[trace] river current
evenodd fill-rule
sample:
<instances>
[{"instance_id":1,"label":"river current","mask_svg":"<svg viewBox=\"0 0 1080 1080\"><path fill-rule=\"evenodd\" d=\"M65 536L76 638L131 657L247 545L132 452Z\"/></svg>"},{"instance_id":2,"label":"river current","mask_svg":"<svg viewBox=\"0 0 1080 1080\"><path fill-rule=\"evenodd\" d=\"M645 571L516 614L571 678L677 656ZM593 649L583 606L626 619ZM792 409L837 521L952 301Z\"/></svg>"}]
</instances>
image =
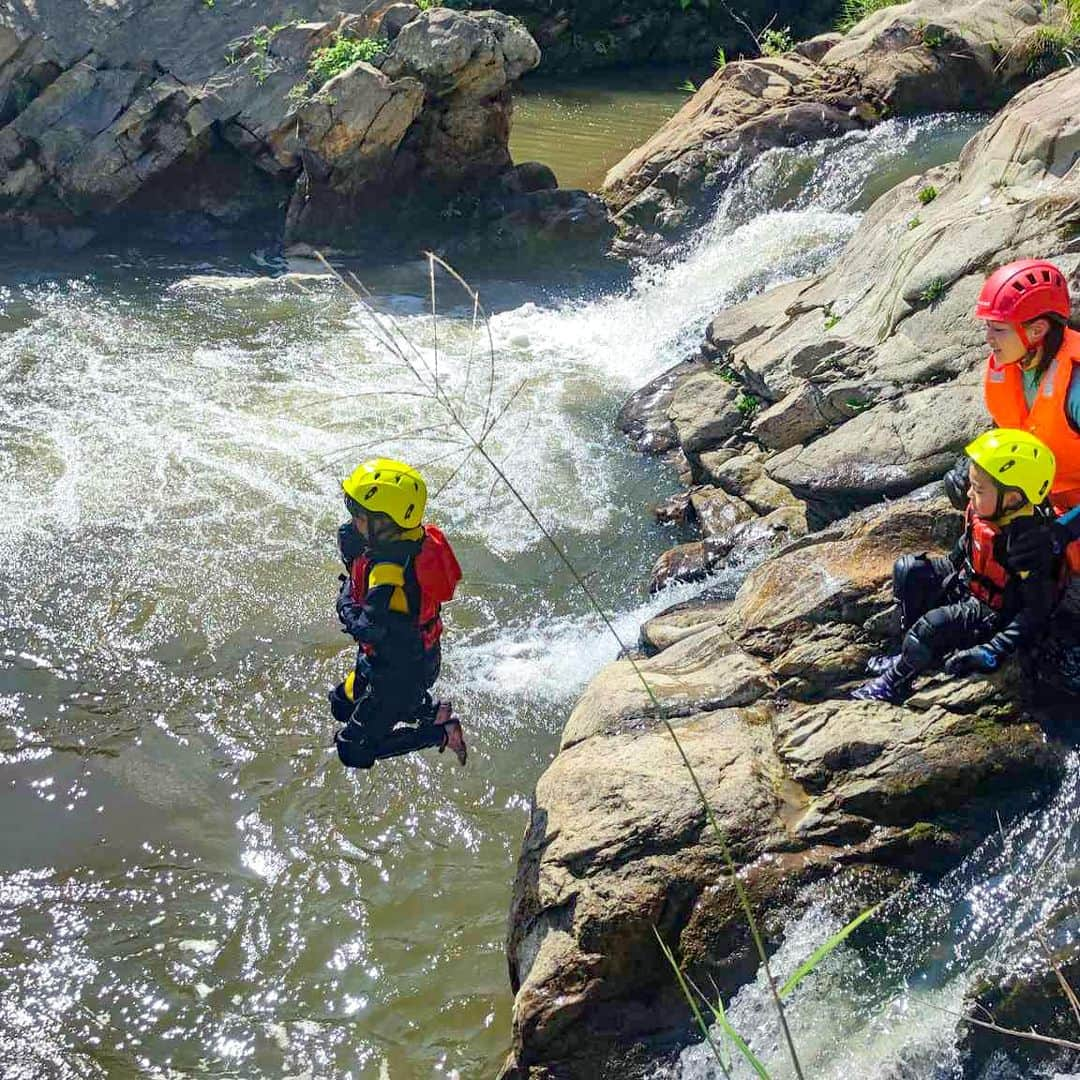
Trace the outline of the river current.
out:
<instances>
[{"instance_id":1,"label":"river current","mask_svg":"<svg viewBox=\"0 0 1080 1080\"><path fill-rule=\"evenodd\" d=\"M369 319L333 279L258 251L195 258L119 251L36 262L0 255L0 1057L4 1076L489 1077L508 1049L511 1002L503 947L510 890L531 789L553 753L574 696L617 648L519 507L379 340ZM954 157L979 121L937 116L763 157L721 200L711 223L673 260L612 277L472 276L491 315L492 349L464 292L440 275L432 324L427 263L352 267L399 330L474 418L506 409L486 445L578 566L629 642L644 618L695 591L685 586L648 599L644 586L652 561L679 536L653 522L649 509L677 486L664 464L632 454L612 425L627 394L695 349L713 312L771 284L824 268L847 242L868 202L905 176ZM335 761L324 695L352 660L333 615L340 476L375 450L423 463L434 493L428 515L451 535L466 576L450 608L441 693L453 697L471 745L466 770L430 751L349 775ZM739 573L731 569L709 586L734 589Z\"/></svg>"}]
</instances>

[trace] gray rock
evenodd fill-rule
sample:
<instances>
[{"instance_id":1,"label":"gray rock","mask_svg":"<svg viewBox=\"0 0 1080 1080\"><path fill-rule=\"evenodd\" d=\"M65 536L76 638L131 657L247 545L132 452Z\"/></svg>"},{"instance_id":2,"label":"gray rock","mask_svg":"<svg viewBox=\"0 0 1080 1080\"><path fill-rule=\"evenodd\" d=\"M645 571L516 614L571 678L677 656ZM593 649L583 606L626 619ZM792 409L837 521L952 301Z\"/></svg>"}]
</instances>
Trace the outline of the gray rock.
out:
<instances>
[{"instance_id":1,"label":"gray rock","mask_svg":"<svg viewBox=\"0 0 1080 1080\"><path fill-rule=\"evenodd\" d=\"M832 520L884 496L897 496L943 476L966 444L987 426L978 384L959 382L916 392L878 405L808 446L792 448L771 459L765 467L768 475L806 501L818 520Z\"/></svg>"},{"instance_id":2,"label":"gray rock","mask_svg":"<svg viewBox=\"0 0 1080 1080\"><path fill-rule=\"evenodd\" d=\"M668 410L668 414L680 444L689 455L711 449L742 428L746 422L746 417L737 406L743 391L709 370L692 375L679 383L672 396Z\"/></svg>"}]
</instances>

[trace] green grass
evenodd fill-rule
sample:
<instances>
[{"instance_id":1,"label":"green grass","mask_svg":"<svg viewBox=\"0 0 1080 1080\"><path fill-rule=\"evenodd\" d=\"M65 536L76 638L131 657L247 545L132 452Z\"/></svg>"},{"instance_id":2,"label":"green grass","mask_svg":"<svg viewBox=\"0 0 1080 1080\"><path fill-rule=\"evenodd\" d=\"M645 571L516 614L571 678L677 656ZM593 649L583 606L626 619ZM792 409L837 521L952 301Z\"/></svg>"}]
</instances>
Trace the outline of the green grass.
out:
<instances>
[{"instance_id":1,"label":"green grass","mask_svg":"<svg viewBox=\"0 0 1080 1080\"><path fill-rule=\"evenodd\" d=\"M921 224L921 220L917 214L908 221L907 226L908 232L916 228Z\"/></svg>"},{"instance_id":2,"label":"green grass","mask_svg":"<svg viewBox=\"0 0 1080 1080\"><path fill-rule=\"evenodd\" d=\"M864 18L877 11L901 2L901 0L842 0L841 13L836 25L837 30L844 33L848 31Z\"/></svg>"},{"instance_id":3,"label":"green grass","mask_svg":"<svg viewBox=\"0 0 1080 1080\"><path fill-rule=\"evenodd\" d=\"M919 202L923 205L927 205L938 197L938 189L932 185L927 185L920 189L917 195Z\"/></svg>"},{"instance_id":4,"label":"green grass","mask_svg":"<svg viewBox=\"0 0 1080 1080\"><path fill-rule=\"evenodd\" d=\"M346 38L338 36L327 45L315 51L312 55L309 65L309 84L313 84L312 89L316 89L357 62L362 61L370 63L386 51L388 45L384 40L368 37L357 39Z\"/></svg>"},{"instance_id":5,"label":"green grass","mask_svg":"<svg viewBox=\"0 0 1080 1080\"><path fill-rule=\"evenodd\" d=\"M724 69L727 64L726 52L722 46L718 46L714 58L714 69L718 71Z\"/></svg>"},{"instance_id":6,"label":"green grass","mask_svg":"<svg viewBox=\"0 0 1080 1080\"><path fill-rule=\"evenodd\" d=\"M676 87L680 91L691 95L697 92L698 88L691 79L686 79Z\"/></svg>"}]
</instances>

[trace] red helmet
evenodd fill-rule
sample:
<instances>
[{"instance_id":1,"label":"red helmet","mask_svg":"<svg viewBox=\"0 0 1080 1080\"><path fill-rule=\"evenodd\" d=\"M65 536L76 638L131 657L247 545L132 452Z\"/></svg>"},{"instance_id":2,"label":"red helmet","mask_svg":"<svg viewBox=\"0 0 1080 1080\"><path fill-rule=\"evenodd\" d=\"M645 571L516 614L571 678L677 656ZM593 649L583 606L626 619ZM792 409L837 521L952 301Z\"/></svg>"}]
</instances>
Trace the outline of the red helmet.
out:
<instances>
[{"instance_id":1,"label":"red helmet","mask_svg":"<svg viewBox=\"0 0 1080 1080\"><path fill-rule=\"evenodd\" d=\"M1019 260L998 268L986 281L977 300L975 318L1018 324L1043 316L1054 314L1067 321L1071 313L1068 289L1064 276L1053 264L1045 260Z\"/></svg>"}]
</instances>

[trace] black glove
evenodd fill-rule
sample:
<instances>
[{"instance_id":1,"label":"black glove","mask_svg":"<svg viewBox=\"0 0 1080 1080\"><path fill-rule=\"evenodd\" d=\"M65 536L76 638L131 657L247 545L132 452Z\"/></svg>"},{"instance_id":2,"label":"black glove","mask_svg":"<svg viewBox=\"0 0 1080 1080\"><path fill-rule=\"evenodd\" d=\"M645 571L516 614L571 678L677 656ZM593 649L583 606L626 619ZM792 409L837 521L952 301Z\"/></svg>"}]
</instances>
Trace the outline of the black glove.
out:
<instances>
[{"instance_id":1,"label":"black glove","mask_svg":"<svg viewBox=\"0 0 1080 1080\"><path fill-rule=\"evenodd\" d=\"M347 570L351 568L352 562L364 552L364 543L351 520L341 525L337 531L337 541L339 552Z\"/></svg>"},{"instance_id":2,"label":"black glove","mask_svg":"<svg viewBox=\"0 0 1080 1080\"><path fill-rule=\"evenodd\" d=\"M983 645L953 653L945 663L945 671L949 674L955 676L962 676L975 673L984 673L996 670L1000 664L1000 659L995 651Z\"/></svg>"},{"instance_id":3,"label":"black glove","mask_svg":"<svg viewBox=\"0 0 1080 1080\"><path fill-rule=\"evenodd\" d=\"M970 460L963 455L943 477L943 484L948 498L953 507L959 510L966 509L968 502L969 474Z\"/></svg>"}]
</instances>

